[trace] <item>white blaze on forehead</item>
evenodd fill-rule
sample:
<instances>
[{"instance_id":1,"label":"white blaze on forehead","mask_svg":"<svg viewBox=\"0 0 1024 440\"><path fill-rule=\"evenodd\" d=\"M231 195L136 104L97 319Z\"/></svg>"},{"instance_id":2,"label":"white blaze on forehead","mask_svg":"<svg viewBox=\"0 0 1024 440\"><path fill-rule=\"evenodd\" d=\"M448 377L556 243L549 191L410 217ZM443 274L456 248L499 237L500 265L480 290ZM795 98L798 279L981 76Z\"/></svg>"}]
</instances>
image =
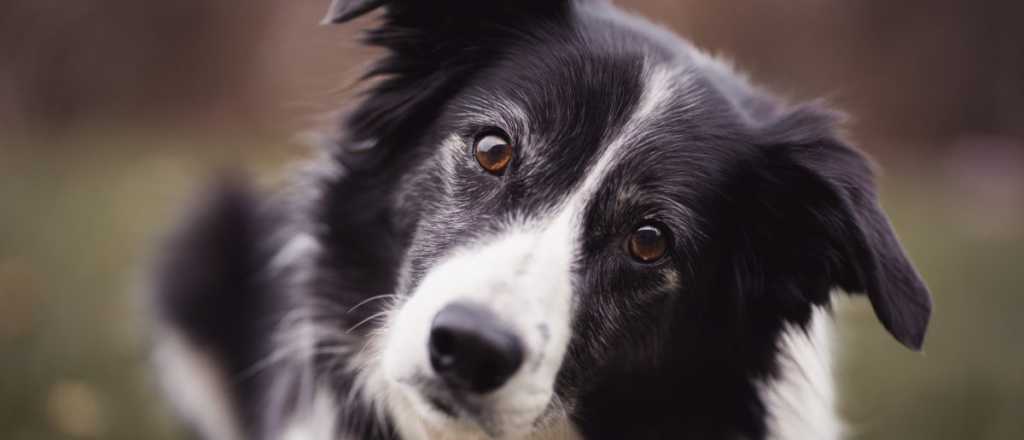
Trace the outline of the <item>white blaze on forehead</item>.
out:
<instances>
[{"instance_id":1,"label":"white blaze on forehead","mask_svg":"<svg viewBox=\"0 0 1024 440\"><path fill-rule=\"evenodd\" d=\"M602 151L596 163L587 172L583 182L570 198L566 208L570 210L582 210L590 198L595 194L610 172L626 155L628 146L647 133L649 124L658 113L665 110L675 92L681 85L677 80L683 76L676 71L665 68L647 66L643 80L643 92L635 110L621 129Z\"/></svg>"}]
</instances>

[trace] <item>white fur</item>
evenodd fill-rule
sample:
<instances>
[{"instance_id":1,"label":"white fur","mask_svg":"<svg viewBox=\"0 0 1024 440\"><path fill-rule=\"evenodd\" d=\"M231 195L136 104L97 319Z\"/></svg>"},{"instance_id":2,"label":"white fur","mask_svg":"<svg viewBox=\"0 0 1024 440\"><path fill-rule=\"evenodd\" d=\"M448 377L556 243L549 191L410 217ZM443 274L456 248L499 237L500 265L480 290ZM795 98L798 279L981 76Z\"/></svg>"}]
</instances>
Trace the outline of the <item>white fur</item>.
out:
<instances>
[{"instance_id":1,"label":"white fur","mask_svg":"<svg viewBox=\"0 0 1024 440\"><path fill-rule=\"evenodd\" d=\"M762 385L761 393L769 412L769 439L776 440L807 439L832 440L841 438L843 427L835 411L835 393L833 388L832 361L831 317L825 309L816 308L806 331L789 325L779 340L781 376Z\"/></svg>"},{"instance_id":2,"label":"white fur","mask_svg":"<svg viewBox=\"0 0 1024 440\"><path fill-rule=\"evenodd\" d=\"M227 400L229 395L225 386L226 382L222 371L213 359L190 343L184 337L171 330L160 331L159 344L154 356L154 362L159 365L160 381L163 388L176 410L186 419L206 438L222 440L242 440L243 438L232 403Z\"/></svg>"}]
</instances>

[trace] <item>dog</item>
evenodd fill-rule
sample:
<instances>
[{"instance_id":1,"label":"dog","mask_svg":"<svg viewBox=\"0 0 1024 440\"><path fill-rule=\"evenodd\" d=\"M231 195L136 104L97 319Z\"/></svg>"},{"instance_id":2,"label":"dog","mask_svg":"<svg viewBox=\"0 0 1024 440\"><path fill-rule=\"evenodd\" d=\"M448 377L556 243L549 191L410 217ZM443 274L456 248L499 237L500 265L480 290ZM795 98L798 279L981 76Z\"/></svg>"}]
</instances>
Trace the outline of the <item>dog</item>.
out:
<instances>
[{"instance_id":1,"label":"dog","mask_svg":"<svg viewBox=\"0 0 1024 440\"><path fill-rule=\"evenodd\" d=\"M867 296L880 322L897 341L916 351L923 346L932 300L877 203L872 164L840 135L841 116L820 102L787 104L669 31L599 0L520 0L513 2L378 0L334 0L326 21L341 24L378 11L364 42L386 51L369 69L366 94L325 139L325 147L285 188L265 197L237 176L219 180L171 235L153 275L154 358L172 405L201 439L832 439L842 437L830 371L829 313L835 292Z\"/></svg>"}]
</instances>

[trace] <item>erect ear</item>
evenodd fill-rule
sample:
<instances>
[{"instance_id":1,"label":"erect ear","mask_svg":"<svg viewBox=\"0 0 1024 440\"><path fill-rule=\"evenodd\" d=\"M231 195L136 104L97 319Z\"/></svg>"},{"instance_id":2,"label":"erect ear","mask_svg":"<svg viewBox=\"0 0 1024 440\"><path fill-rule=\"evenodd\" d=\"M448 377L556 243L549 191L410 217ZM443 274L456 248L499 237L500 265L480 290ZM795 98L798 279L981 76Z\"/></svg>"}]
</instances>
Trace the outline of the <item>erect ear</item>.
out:
<instances>
[{"instance_id":1,"label":"erect ear","mask_svg":"<svg viewBox=\"0 0 1024 440\"><path fill-rule=\"evenodd\" d=\"M931 312L931 297L921 278L908 260L877 200L872 166L861 153L839 140L834 132L836 115L812 105L797 108L764 125L759 134L766 166L759 168L761 215L767 213L765 220L775 237L771 247L782 249L767 257L772 260L768 265L790 273L790 277L799 279L799 288L812 290L811 302L822 303L827 300L826 288L838 287L850 293L866 293L880 322L898 341L916 351L922 347Z\"/></svg>"}]
</instances>

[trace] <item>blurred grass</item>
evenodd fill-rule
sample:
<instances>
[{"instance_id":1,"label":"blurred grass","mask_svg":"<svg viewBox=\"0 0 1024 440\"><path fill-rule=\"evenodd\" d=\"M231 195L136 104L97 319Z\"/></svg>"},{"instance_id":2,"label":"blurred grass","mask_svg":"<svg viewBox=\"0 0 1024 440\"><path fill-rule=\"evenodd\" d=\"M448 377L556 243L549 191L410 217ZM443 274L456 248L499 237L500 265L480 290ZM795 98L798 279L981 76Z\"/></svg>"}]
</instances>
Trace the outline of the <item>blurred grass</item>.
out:
<instances>
[{"instance_id":1,"label":"blurred grass","mask_svg":"<svg viewBox=\"0 0 1024 440\"><path fill-rule=\"evenodd\" d=\"M174 141L89 135L89 139L36 145L0 145L0 198L4 211L0 216L0 376L0 438L10 440L79 438L148 439L176 438L149 374L145 348L146 313L138 292L143 270L161 232L167 228L190 193L201 187L222 164L244 163L249 170L281 160L285 152L236 143Z\"/></svg>"},{"instance_id":2,"label":"blurred grass","mask_svg":"<svg viewBox=\"0 0 1024 440\"><path fill-rule=\"evenodd\" d=\"M219 164L241 163L261 177L281 172L281 164L296 156L295 151L236 141L154 140L143 135L123 136L90 135L80 139L28 144L0 143L0 313L0 438L13 440L91 438L118 439L161 439L180 438L150 377L145 354L146 315L134 290L155 243L192 192L202 187ZM840 314L840 394L855 439L1024 439L1024 331L1022 286L1024 282L1024 234L994 238L969 233L939 180L925 176L910 180L885 180L883 193L885 205L909 251L935 294L935 315L924 355L909 353L888 337L877 323L865 299L846 300Z\"/></svg>"},{"instance_id":3,"label":"blurred grass","mask_svg":"<svg viewBox=\"0 0 1024 440\"><path fill-rule=\"evenodd\" d=\"M1024 229L1019 212L1010 234L984 235L969 223L972 217L981 222L989 212L965 212L971 204L957 199L947 182L927 177L922 180L892 179L883 180L883 204L909 253L934 295L934 311L924 352L920 355L902 349L883 332L866 301L858 300L842 309L839 328L841 353L839 369L841 399L855 439L1024 439L1024 320L1020 317L1024 307Z\"/></svg>"}]
</instances>

